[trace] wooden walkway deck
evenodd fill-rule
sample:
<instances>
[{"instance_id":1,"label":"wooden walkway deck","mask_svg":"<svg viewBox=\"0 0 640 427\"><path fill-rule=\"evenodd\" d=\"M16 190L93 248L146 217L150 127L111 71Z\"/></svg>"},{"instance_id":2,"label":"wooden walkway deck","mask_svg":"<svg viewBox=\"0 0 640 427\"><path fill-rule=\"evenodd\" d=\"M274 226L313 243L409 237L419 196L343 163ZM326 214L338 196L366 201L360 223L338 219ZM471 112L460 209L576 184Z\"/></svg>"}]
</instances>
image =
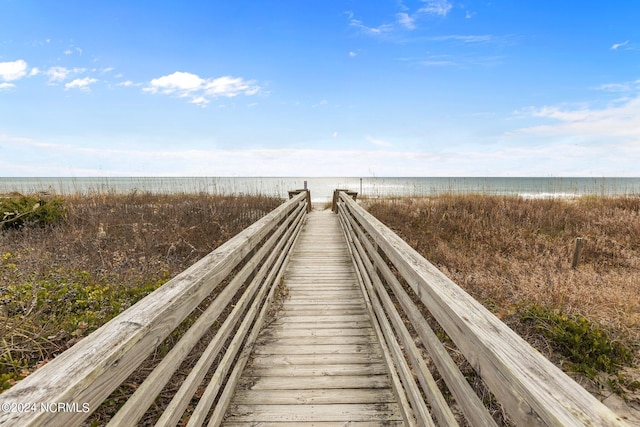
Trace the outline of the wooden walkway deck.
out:
<instances>
[{"instance_id":1,"label":"wooden walkway deck","mask_svg":"<svg viewBox=\"0 0 640 427\"><path fill-rule=\"evenodd\" d=\"M402 414L392 389L389 375L365 303L337 216L328 211L314 211L309 214L284 276L284 283L289 294L275 320L262 330L249 363L244 371L226 415L223 425L280 425L342 425L346 422L388 426L403 425Z\"/></svg>"}]
</instances>

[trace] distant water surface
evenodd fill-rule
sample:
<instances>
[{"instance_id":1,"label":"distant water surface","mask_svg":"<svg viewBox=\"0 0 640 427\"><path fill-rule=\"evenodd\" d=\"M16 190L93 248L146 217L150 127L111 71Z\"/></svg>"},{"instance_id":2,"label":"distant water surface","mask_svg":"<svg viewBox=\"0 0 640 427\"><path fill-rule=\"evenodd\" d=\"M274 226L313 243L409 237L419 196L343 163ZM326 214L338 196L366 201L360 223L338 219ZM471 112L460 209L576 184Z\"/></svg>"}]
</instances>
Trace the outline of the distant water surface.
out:
<instances>
[{"instance_id":1,"label":"distant water surface","mask_svg":"<svg viewBox=\"0 0 640 427\"><path fill-rule=\"evenodd\" d=\"M425 196L446 193L474 193L498 195L517 195L534 198L553 197L574 197L584 195L640 195L640 178L530 177L511 178L495 177L424 177L414 178L392 177L333 177L329 178L279 177L119 177L59 177L47 178L43 177L31 178L0 177L0 193L19 192L23 193L46 192L61 194L104 192L129 193L134 191L160 193L254 194L263 194L286 198L288 190L302 189L306 180L313 201L325 201L330 199L334 189L339 188L352 190L369 197L402 196Z\"/></svg>"}]
</instances>

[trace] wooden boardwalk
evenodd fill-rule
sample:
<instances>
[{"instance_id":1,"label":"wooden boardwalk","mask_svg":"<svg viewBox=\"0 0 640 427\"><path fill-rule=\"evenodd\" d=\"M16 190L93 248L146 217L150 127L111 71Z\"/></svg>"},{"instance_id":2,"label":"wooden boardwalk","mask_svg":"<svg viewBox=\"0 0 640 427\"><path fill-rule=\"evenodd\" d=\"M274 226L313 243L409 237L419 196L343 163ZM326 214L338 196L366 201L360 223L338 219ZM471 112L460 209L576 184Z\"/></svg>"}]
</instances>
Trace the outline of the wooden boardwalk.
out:
<instances>
[{"instance_id":1,"label":"wooden boardwalk","mask_svg":"<svg viewBox=\"0 0 640 427\"><path fill-rule=\"evenodd\" d=\"M402 414L391 386L390 377L377 340L337 216L328 210L311 212L307 219L284 276L284 284L290 293L273 322L261 331L250 361L244 371L227 412L223 426L248 425L326 425L361 425L403 425Z\"/></svg>"},{"instance_id":2,"label":"wooden boardwalk","mask_svg":"<svg viewBox=\"0 0 640 427\"><path fill-rule=\"evenodd\" d=\"M339 189L334 194L333 211L310 211L310 193L304 189L289 192L291 198L1 395L0 426L63 427L109 422L108 427L144 425L158 416L156 426L301 426L468 426L496 427L495 410L485 407L490 392L512 426L622 427L627 423L543 356L354 200L355 194ZM277 315L270 314L277 284L283 283L289 293ZM458 366L470 364L485 387L475 390ZM130 375L141 368L149 374L132 386ZM156 361L160 344L175 341L168 352ZM126 396L126 403L115 410L110 395ZM170 391L171 401L161 409L154 402ZM437 322L448 338L444 344L430 322ZM182 369L189 356L191 369L185 379ZM157 364L149 373L146 364L152 360ZM180 384L171 384L179 370ZM47 409L56 402L56 410Z\"/></svg>"}]
</instances>

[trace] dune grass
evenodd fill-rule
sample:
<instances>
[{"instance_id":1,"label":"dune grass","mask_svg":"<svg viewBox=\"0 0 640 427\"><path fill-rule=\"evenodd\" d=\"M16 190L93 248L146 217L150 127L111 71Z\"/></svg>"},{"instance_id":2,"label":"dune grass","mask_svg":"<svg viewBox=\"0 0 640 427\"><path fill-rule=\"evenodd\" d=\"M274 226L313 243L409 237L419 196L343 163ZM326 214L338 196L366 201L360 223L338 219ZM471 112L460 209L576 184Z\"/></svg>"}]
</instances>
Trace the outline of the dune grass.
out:
<instances>
[{"instance_id":1,"label":"dune grass","mask_svg":"<svg viewBox=\"0 0 640 427\"><path fill-rule=\"evenodd\" d=\"M640 338L640 197L597 197L534 199L469 194L465 195L443 195L427 198L372 199L365 202L369 211L390 227L426 258L566 371L585 375L599 387L603 383L621 394L635 394L640 386L637 373L631 374L628 368L637 364ZM577 269L571 266L577 237L582 237L584 244Z\"/></svg>"},{"instance_id":2,"label":"dune grass","mask_svg":"<svg viewBox=\"0 0 640 427\"><path fill-rule=\"evenodd\" d=\"M220 196L205 194L157 194L134 192L129 194L99 193L84 195L54 196L13 194L0 199L10 214L5 215L5 226L0 228L0 391L6 389L145 296L280 204L281 199L261 196Z\"/></svg>"}]
</instances>

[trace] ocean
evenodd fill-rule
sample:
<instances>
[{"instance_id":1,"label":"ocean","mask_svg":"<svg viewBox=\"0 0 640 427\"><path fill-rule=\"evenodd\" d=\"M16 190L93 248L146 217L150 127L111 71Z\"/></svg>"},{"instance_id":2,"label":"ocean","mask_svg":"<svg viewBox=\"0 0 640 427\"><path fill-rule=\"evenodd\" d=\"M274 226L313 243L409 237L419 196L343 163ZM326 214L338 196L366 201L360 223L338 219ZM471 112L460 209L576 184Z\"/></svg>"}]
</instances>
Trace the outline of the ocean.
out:
<instances>
[{"instance_id":1,"label":"ocean","mask_svg":"<svg viewBox=\"0 0 640 427\"><path fill-rule=\"evenodd\" d=\"M235 194L263 194L287 198L288 190L303 189L306 183L314 202L329 201L335 188L348 189L368 197L404 196L417 197L448 193L473 193L497 195L514 195L530 198L561 197L577 197L585 195L640 195L640 178L603 177L599 178L571 177L371 177L172 177L0 177L0 194L15 192L26 193L47 192L57 194L104 192L129 193L133 192Z\"/></svg>"}]
</instances>

